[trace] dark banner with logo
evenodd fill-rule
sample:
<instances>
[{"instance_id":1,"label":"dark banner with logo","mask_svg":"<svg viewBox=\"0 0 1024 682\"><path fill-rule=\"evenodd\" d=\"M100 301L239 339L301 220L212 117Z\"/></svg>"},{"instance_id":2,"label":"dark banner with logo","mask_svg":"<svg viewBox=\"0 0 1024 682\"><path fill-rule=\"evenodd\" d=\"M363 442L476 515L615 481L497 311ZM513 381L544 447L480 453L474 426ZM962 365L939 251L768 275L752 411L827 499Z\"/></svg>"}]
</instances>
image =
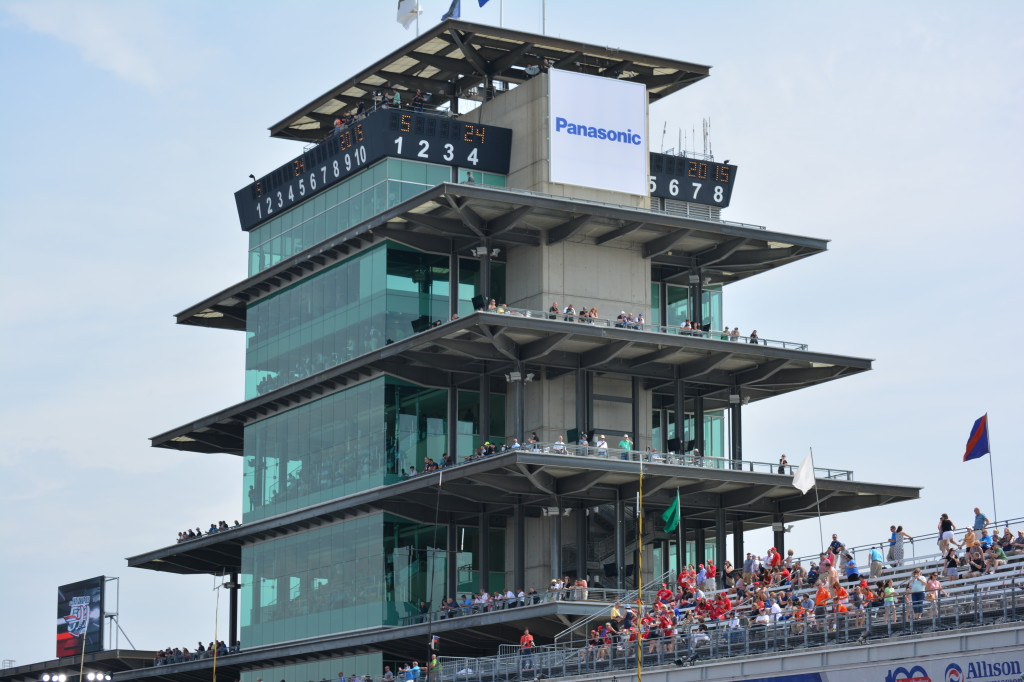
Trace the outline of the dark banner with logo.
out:
<instances>
[{"instance_id":1,"label":"dark banner with logo","mask_svg":"<svg viewBox=\"0 0 1024 682\"><path fill-rule=\"evenodd\" d=\"M103 650L103 604L105 577L102 576L58 587L57 630L57 658L84 653L97 652Z\"/></svg>"}]
</instances>

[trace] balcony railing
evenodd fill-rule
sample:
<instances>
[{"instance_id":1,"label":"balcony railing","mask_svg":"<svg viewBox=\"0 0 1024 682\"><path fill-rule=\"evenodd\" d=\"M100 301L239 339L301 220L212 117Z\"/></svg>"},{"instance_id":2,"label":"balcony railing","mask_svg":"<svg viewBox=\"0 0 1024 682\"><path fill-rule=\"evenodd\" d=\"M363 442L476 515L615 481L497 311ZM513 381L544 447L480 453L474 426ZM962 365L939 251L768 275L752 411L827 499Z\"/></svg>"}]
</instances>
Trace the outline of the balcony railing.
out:
<instances>
[{"instance_id":1,"label":"balcony railing","mask_svg":"<svg viewBox=\"0 0 1024 682\"><path fill-rule=\"evenodd\" d=\"M619 328L650 333L663 334L713 340L743 343L804 351L809 349L807 344L781 340L764 338L757 336L734 335L723 330L705 330L684 329L680 326L654 325L645 321L610 319L584 316L581 312L566 313L562 312L556 313L502 305L492 309L479 310L478 313L545 319L572 324L586 324L604 328Z\"/></svg>"}]
</instances>

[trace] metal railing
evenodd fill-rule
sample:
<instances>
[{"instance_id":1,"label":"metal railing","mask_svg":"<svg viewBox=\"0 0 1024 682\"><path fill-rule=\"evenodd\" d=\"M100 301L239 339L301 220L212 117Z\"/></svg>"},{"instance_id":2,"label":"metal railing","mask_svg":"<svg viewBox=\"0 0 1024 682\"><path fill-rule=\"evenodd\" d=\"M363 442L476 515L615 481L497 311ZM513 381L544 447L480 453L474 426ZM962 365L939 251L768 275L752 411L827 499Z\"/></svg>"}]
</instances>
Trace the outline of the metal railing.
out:
<instances>
[{"instance_id":1,"label":"metal railing","mask_svg":"<svg viewBox=\"0 0 1024 682\"><path fill-rule=\"evenodd\" d=\"M631 450L616 448L602 448L595 445L576 445L557 442L527 444L520 447L503 450L493 454L503 454L509 452L518 452L544 454L551 454L609 460L618 460L711 469L723 469L774 474L786 478L791 478L792 472L778 474L778 463L738 460L722 457L706 456L692 452L686 453ZM853 471L821 467L815 467L815 478L819 480L853 480ZM493 455L479 456L466 457L466 462L477 461Z\"/></svg>"},{"instance_id":2,"label":"metal railing","mask_svg":"<svg viewBox=\"0 0 1024 682\"><path fill-rule=\"evenodd\" d=\"M603 619L607 617L605 613L598 613L583 619L574 623L559 633L555 635L554 640L556 643L567 637L571 637L577 631L581 629L585 632L590 623L598 619ZM649 590L649 596L650 602L640 599L641 593L638 589L633 589L621 595L621 597L616 597L613 603L630 604L640 601L644 603L652 603L657 590ZM673 579L673 571L666 571L665 573L653 579L652 584L656 585Z\"/></svg>"},{"instance_id":3,"label":"metal railing","mask_svg":"<svg viewBox=\"0 0 1024 682\"><path fill-rule=\"evenodd\" d=\"M491 309L478 310L477 313L504 315L543 319L576 324L587 324L605 328L620 328L643 332L692 337L718 341L736 342L795 350L808 350L807 344L781 340L739 335L734 336L723 330L686 330L679 326L663 325L655 325L644 322L588 317L578 311L570 313L542 311L503 305Z\"/></svg>"},{"instance_id":4,"label":"metal railing","mask_svg":"<svg viewBox=\"0 0 1024 682\"><path fill-rule=\"evenodd\" d=\"M469 682L519 681L524 670L532 672L533 678L601 674L617 670L636 669L639 655L644 666L675 664L680 666L691 665L696 662L729 657L771 654L815 646L835 646L881 640L885 638L936 633L1024 620L1024 593L1020 581L1015 578L997 585L977 586L970 593L950 598L939 596L933 600L905 601L887 606L869 606L861 611L813 613L799 619L793 616L762 618L760 623L744 619L697 624L686 623L670 636L658 636L636 641L635 634L604 636L578 647L557 644L533 647L528 653L512 645L501 645L496 656L475 658L441 657L441 679Z\"/></svg>"}]
</instances>

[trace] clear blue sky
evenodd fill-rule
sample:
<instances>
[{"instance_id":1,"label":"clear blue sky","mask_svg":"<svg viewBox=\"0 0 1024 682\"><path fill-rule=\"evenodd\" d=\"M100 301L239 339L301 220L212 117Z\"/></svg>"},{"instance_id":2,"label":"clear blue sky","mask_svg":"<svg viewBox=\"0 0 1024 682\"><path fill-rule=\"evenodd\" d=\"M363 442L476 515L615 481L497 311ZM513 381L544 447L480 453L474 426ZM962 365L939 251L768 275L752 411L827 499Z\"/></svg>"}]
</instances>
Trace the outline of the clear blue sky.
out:
<instances>
[{"instance_id":1,"label":"clear blue sky","mask_svg":"<svg viewBox=\"0 0 1024 682\"><path fill-rule=\"evenodd\" d=\"M146 438L243 399L243 334L173 325L172 314L245 277L246 241L238 226L231 193L296 154L296 144L268 139L266 127L414 36L395 23L395 2L0 2L0 202L4 241L0 485L0 568L6 617L0 620L0 657L22 664L53 658L56 586L100 574L121 577L121 625L138 648L190 645L213 638L215 602L208 577L183 578L127 569L123 558L171 543L179 529L241 516L240 459L150 449ZM663 123L668 124L666 147L710 117L714 153L739 165L738 183L725 218L832 240L829 252L726 289L725 324L807 344L817 350L876 358L875 371L751 406L744 415L746 457L799 462L811 446L818 465L855 469L857 479L924 486L922 500L825 520L851 544L882 539L891 523L903 523L911 534L931 531L942 511L963 524L976 504L991 514L988 461L960 462L969 427L989 411L1000 516L1024 516L1014 493L1021 475L1021 284L1024 81L1024 5L1016 2L564 2L548 1L547 31L551 35L713 65L712 77L651 107L651 138L658 147ZM505 26L540 32L541 0L505 2ZM799 522L788 544L812 552L819 542L816 522ZM463 19L498 24L501 0L480 9L466 0ZM423 28L437 23L449 0L424 0ZM768 547L770 534L750 533L752 547Z\"/></svg>"}]
</instances>

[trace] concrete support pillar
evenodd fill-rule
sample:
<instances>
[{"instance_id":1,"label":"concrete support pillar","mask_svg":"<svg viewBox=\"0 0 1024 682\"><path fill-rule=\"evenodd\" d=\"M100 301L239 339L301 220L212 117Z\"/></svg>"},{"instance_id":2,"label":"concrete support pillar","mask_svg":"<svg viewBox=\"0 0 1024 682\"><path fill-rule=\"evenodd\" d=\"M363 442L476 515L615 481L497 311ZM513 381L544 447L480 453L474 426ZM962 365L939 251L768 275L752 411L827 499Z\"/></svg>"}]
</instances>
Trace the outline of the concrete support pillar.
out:
<instances>
[{"instance_id":1,"label":"concrete support pillar","mask_svg":"<svg viewBox=\"0 0 1024 682\"><path fill-rule=\"evenodd\" d=\"M668 285L663 281L659 283L659 308L658 310L660 325L664 327L668 326L667 314L668 310L667 302L668 294Z\"/></svg>"},{"instance_id":2,"label":"concrete support pillar","mask_svg":"<svg viewBox=\"0 0 1024 682\"><path fill-rule=\"evenodd\" d=\"M721 574L722 567L727 556L727 542L726 513L724 508L719 507L716 511L715 524L715 535L716 533L715 552L716 556L715 561L719 577ZM719 579L716 584L719 588L723 587Z\"/></svg>"},{"instance_id":3,"label":"concrete support pillar","mask_svg":"<svg viewBox=\"0 0 1024 682\"><path fill-rule=\"evenodd\" d=\"M785 516L781 513L774 513L772 517L773 527L774 545L779 553L784 557L786 549L785 546Z\"/></svg>"},{"instance_id":4,"label":"concrete support pillar","mask_svg":"<svg viewBox=\"0 0 1024 682\"><path fill-rule=\"evenodd\" d=\"M449 257L449 319L455 314L459 313L459 267L460 263L459 256L456 250L453 242L451 251Z\"/></svg>"},{"instance_id":5,"label":"concrete support pillar","mask_svg":"<svg viewBox=\"0 0 1024 682\"><path fill-rule=\"evenodd\" d=\"M450 454L454 462L459 462L458 443L458 394L455 381L455 374L449 376L447 401L446 430L446 447L448 454ZM463 453L464 456L470 453Z\"/></svg>"},{"instance_id":6,"label":"concrete support pillar","mask_svg":"<svg viewBox=\"0 0 1024 682\"><path fill-rule=\"evenodd\" d=\"M513 382L515 405L514 403L513 425L514 437L518 439L521 444L525 442L525 393L526 367L521 363L515 363L516 371L520 372L520 380Z\"/></svg>"},{"instance_id":7,"label":"concrete support pillar","mask_svg":"<svg viewBox=\"0 0 1024 682\"><path fill-rule=\"evenodd\" d=\"M676 533L676 563L680 571L687 565L686 539L686 530L684 521L684 517L681 510L678 527Z\"/></svg>"},{"instance_id":8,"label":"concrete support pillar","mask_svg":"<svg viewBox=\"0 0 1024 682\"><path fill-rule=\"evenodd\" d=\"M633 439L633 450L643 450L640 440L641 425L640 416L640 409L641 378L634 375L631 379L631 435Z\"/></svg>"},{"instance_id":9,"label":"concrete support pillar","mask_svg":"<svg viewBox=\"0 0 1024 682\"><path fill-rule=\"evenodd\" d=\"M575 373L575 415L576 427L580 436L589 431L589 424L587 421L587 406L586 389L587 383L586 370L581 369L577 369Z\"/></svg>"},{"instance_id":10,"label":"concrete support pillar","mask_svg":"<svg viewBox=\"0 0 1024 682\"><path fill-rule=\"evenodd\" d=\"M525 513L522 500L518 499L513 512L514 569L514 580L517 590L526 588L525 581L525 565L526 561L525 538Z\"/></svg>"},{"instance_id":11,"label":"concrete support pillar","mask_svg":"<svg viewBox=\"0 0 1024 682\"><path fill-rule=\"evenodd\" d=\"M694 562L698 564L705 563L706 559L706 534L705 529L701 526L694 528L695 549L695 555Z\"/></svg>"},{"instance_id":12,"label":"concrete support pillar","mask_svg":"<svg viewBox=\"0 0 1024 682\"><path fill-rule=\"evenodd\" d=\"M691 311L691 321L695 322L699 325L703 325L705 321L703 318L703 309L702 305L703 295L703 281L699 279L697 283L691 286L690 290L692 294L693 307ZM698 276L702 277L701 273L697 272Z\"/></svg>"},{"instance_id":13,"label":"concrete support pillar","mask_svg":"<svg viewBox=\"0 0 1024 682\"><path fill-rule=\"evenodd\" d=\"M480 438L480 443L489 441L491 420L490 411L490 380L485 363L484 369L479 378L479 398L478 407Z\"/></svg>"},{"instance_id":14,"label":"concrete support pillar","mask_svg":"<svg viewBox=\"0 0 1024 682\"><path fill-rule=\"evenodd\" d=\"M683 452L685 448L685 382L677 379L674 383L675 392L673 409L674 413L674 419L675 437L680 441L679 452Z\"/></svg>"},{"instance_id":15,"label":"concrete support pillar","mask_svg":"<svg viewBox=\"0 0 1024 682\"><path fill-rule=\"evenodd\" d=\"M229 630L227 643L229 647L235 645L239 638L238 631L238 618L239 614L238 601L238 594L240 590L239 577L237 571L230 574L230 584L233 586L229 588Z\"/></svg>"},{"instance_id":16,"label":"concrete support pillar","mask_svg":"<svg viewBox=\"0 0 1024 682\"><path fill-rule=\"evenodd\" d=\"M484 308L486 311L487 305L491 297L491 272L490 245L487 240L483 240L482 245L484 252L480 259L480 293L484 299Z\"/></svg>"},{"instance_id":17,"label":"concrete support pillar","mask_svg":"<svg viewBox=\"0 0 1024 682\"><path fill-rule=\"evenodd\" d=\"M742 408L740 395L738 391L730 395L730 422L731 426L730 443L730 456L733 461L732 469L742 469L742 464L738 464L742 459L742 429L741 412Z\"/></svg>"},{"instance_id":18,"label":"concrete support pillar","mask_svg":"<svg viewBox=\"0 0 1024 682\"><path fill-rule=\"evenodd\" d=\"M735 569L742 571L742 567L746 556L743 537L744 527L743 521L741 517L737 516L732 522L733 532L733 564Z\"/></svg>"},{"instance_id":19,"label":"concrete support pillar","mask_svg":"<svg viewBox=\"0 0 1024 682\"><path fill-rule=\"evenodd\" d=\"M708 455L705 448L704 439L704 397L698 394L694 399L694 418L695 422L694 435L695 445L700 451L702 455Z\"/></svg>"},{"instance_id":20,"label":"concrete support pillar","mask_svg":"<svg viewBox=\"0 0 1024 682\"><path fill-rule=\"evenodd\" d=\"M457 524L453 522L450 515L446 524L446 573L445 580L447 596L452 597L457 597L456 592L457 588L458 552L458 532Z\"/></svg>"},{"instance_id":21,"label":"concrete support pillar","mask_svg":"<svg viewBox=\"0 0 1024 682\"><path fill-rule=\"evenodd\" d=\"M585 370L586 382L586 390L585 394L586 408L586 423L591 429L595 423L594 394L593 380L594 376L592 371Z\"/></svg>"},{"instance_id":22,"label":"concrete support pillar","mask_svg":"<svg viewBox=\"0 0 1024 682\"><path fill-rule=\"evenodd\" d=\"M562 525L561 510L562 512L560 501L556 497L556 507L551 508L558 511L549 517L550 523L550 537L551 541L550 552L550 561L552 577L559 578L563 575L561 560L561 550L562 544L561 529Z\"/></svg>"},{"instance_id":23,"label":"concrete support pillar","mask_svg":"<svg viewBox=\"0 0 1024 682\"><path fill-rule=\"evenodd\" d=\"M576 565L575 569L577 578L582 579L587 578L587 533L588 525L587 508L584 501L574 510L575 522Z\"/></svg>"},{"instance_id":24,"label":"concrete support pillar","mask_svg":"<svg viewBox=\"0 0 1024 682\"><path fill-rule=\"evenodd\" d=\"M621 499L617 499L615 503L615 559L617 571L616 580L616 589L625 590L625 502Z\"/></svg>"},{"instance_id":25,"label":"concrete support pillar","mask_svg":"<svg viewBox=\"0 0 1024 682\"><path fill-rule=\"evenodd\" d=\"M661 574L666 573L670 567L670 541L664 539L661 543L661 559L662 557L661 565L657 571Z\"/></svg>"},{"instance_id":26,"label":"concrete support pillar","mask_svg":"<svg viewBox=\"0 0 1024 682\"><path fill-rule=\"evenodd\" d=\"M480 554L479 561L480 578L481 586L490 591L490 572L489 557L490 533L490 514L486 511L479 514L479 550Z\"/></svg>"}]
</instances>

